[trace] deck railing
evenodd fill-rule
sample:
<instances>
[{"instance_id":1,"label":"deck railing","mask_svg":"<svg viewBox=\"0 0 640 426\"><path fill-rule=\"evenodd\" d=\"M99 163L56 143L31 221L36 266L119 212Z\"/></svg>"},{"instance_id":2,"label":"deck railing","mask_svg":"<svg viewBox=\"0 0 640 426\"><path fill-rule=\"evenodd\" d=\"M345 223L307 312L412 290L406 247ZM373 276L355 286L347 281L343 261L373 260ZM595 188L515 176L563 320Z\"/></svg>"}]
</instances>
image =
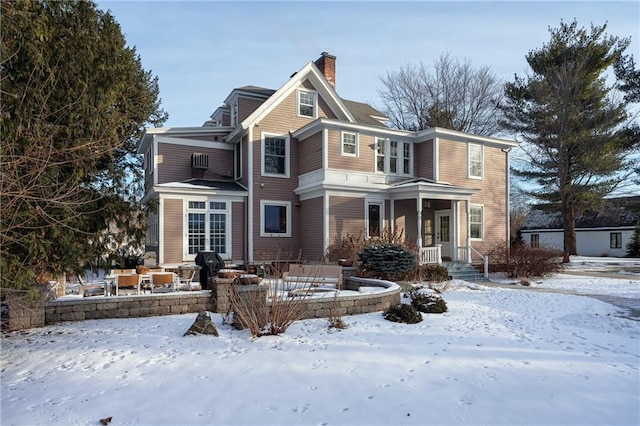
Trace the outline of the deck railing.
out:
<instances>
[{"instance_id":1,"label":"deck railing","mask_svg":"<svg viewBox=\"0 0 640 426\"><path fill-rule=\"evenodd\" d=\"M481 259L483 265L484 273L484 277L488 279L488 256L483 255L471 246L464 246L458 247L458 251L457 253L459 261L466 262L470 264L474 263L473 256L474 254Z\"/></svg>"},{"instance_id":2,"label":"deck railing","mask_svg":"<svg viewBox=\"0 0 640 426\"><path fill-rule=\"evenodd\" d=\"M441 244L433 247L424 247L420 248L420 255L419 262L421 265L426 264L438 264L442 263L441 254Z\"/></svg>"}]
</instances>

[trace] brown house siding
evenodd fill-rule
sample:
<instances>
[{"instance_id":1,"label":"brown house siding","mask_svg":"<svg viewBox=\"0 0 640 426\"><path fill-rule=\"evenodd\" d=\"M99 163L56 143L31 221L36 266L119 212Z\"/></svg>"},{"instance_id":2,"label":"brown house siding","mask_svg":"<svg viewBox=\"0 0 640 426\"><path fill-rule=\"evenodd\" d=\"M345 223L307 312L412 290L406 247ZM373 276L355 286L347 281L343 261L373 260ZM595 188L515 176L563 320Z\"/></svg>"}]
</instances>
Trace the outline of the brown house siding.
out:
<instances>
[{"instance_id":1,"label":"brown house siding","mask_svg":"<svg viewBox=\"0 0 640 426\"><path fill-rule=\"evenodd\" d=\"M264 100L259 100L240 97L238 99L238 114L239 122L243 121L261 105L264 103Z\"/></svg>"},{"instance_id":2,"label":"brown house siding","mask_svg":"<svg viewBox=\"0 0 640 426\"><path fill-rule=\"evenodd\" d=\"M329 168L348 170L359 172L372 173L375 171L375 137L371 135L359 133L358 139L359 143L357 157L341 155L341 130L329 130L328 145Z\"/></svg>"},{"instance_id":3,"label":"brown house siding","mask_svg":"<svg viewBox=\"0 0 640 426\"><path fill-rule=\"evenodd\" d=\"M414 145L414 165L417 177L421 177L434 180L433 161L433 140L429 140Z\"/></svg>"},{"instance_id":4,"label":"brown house siding","mask_svg":"<svg viewBox=\"0 0 640 426\"><path fill-rule=\"evenodd\" d=\"M230 229L232 241L232 260L244 262L245 258L245 236L246 232L245 213L245 204L243 203L235 202L231 204L232 210L231 214L232 218L232 229Z\"/></svg>"},{"instance_id":5,"label":"brown house siding","mask_svg":"<svg viewBox=\"0 0 640 426\"><path fill-rule=\"evenodd\" d=\"M163 200L164 206L164 237L162 243L164 247L164 256L163 263L178 263L183 261L183 203L181 199L172 199L166 198Z\"/></svg>"},{"instance_id":6,"label":"brown house siding","mask_svg":"<svg viewBox=\"0 0 640 426\"><path fill-rule=\"evenodd\" d=\"M322 132L319 132L306 139L291 143L298 143L298 149L299 155L298 159L299 163L299 173L302 175L322 168Z\"/></svg>"},{"instance_id":7,"label":"brown house siding","mask_svg":"<svg viewBox=\"0 0 640 426\"><path fill-rule=\"evenodd\" d=\"M336 236L343 237L347 234L358 236L364 229L365 224L363 220L364 210L364 198L355 198L336 196L329 196L329 242L332 243Z\"/></svg>"},{"instance_id":8,"label":"brown house siding","mask_svg":"<svg viewBox=\"0 0 640 426\"><path fill-rule=\"evenodd\" d=\"M321 261L324 255L323 248L323 197L306 200L301 202L300 213L301 226L305 236L300 241L302 253L305 260L311 262Z\"/></svg>"},{"instance_id":9,"label":"brown house siding","mask_svg":"<svg viewBox=\"0 0 640 426\"><path fill-rule=\"evenodd\" d=\"M158 183L174 182L186 180L192 178L207 178L212 179L219 178L219 175L226 175L229 171L233 171L233 150L224 150L213 148L192 147L166 143L159 143L157 160L158 162ZM209 169L206 171L194 171L191 167L191 154L198 153L209 155Z\"/></svg>"},{"instance_id":10,"label":"brown house siding","mask_svg":"<svg viewBox=\"0 0 640 426\"><path fill-rule=\"evenodd\" d=\"M499 148L484 146L483 179L468 179L467 174L467 143L440 140L440 180L449 182L458 185L480 189L480 192L472 196L471 205L483 205L484 234L483 241L471 241L472 246L482 253L487 253L495 244L506 242L506 219L508 210L507 201L507 170L506 153L502 152ZM466 213L466 203L460 203L460 245L466 245L467 232Z\"/></svg>"}]
</instances>

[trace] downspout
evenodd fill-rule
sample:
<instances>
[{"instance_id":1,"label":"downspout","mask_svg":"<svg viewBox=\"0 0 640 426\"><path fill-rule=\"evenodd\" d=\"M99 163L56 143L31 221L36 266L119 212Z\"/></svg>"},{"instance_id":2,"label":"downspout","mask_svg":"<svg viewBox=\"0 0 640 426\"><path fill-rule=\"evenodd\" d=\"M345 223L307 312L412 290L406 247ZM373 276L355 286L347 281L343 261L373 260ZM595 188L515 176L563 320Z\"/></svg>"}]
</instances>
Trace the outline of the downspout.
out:
<instances>
[{"instance_id":1,"label":"downspout","mask_svg":"<svg viewBox=\"0 0 640 426\"><path fill-rule=\"evenodd\" d=\"M248 130L248 140L247 147L248 155L247 159L248 165L247 173L248 193L247 226L247 239L248 261L250 264L254 262L254 226L253 228L254 220L254 209L253 204L254 200L253 187L253 141L253 125L251 125Z\"/></svg>"},{"instance_id":2,"label":"downspout","mask_svg":"<svg viewBox=\"0 0 640 426\"><path fill-rule=\"evenodd\" d=\"M506 196L506 240L509 248L511 243L510 238L510 166L509 155L511 148L503 149L502 150L506 155L506 186L505 190Z\"/></svg>"}]
</instances>

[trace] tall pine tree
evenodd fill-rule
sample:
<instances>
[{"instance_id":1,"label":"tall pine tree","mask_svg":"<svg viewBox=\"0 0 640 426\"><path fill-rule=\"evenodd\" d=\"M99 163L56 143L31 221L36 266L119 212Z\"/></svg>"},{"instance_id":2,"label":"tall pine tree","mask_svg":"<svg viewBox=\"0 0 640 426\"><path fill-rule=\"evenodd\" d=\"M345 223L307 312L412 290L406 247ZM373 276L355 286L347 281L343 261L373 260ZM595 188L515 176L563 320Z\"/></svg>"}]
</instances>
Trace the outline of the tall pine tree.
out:
<instances>
[{"instance_id":1,"label":"tall pine tree","mask_svg":"<svg viewBox=\"0 0 640 426\"><path fill-rule=\"evenodd\" d=\"M2 81L0 127L2 136L1 185L0 271L2 287L27 288L56 274L81 269L85 262L104 251L103 232L110 226L120 229L115 239L142 238L144 223L143 207L140 203L142 159L135 155L135 142L147 124L160 125L167 117L160 107L157 79L143 69L135 49L127 46L119 25L110 14L101 11L90 1L42 1L21 0L0 3L1 33L0 69Z\"/></svg>"},{"instance_id":2,"label":"tall pine tree","mask_svg":"<svg viewBox=\"0 0 640 426\"><path fill-rule=\"evenodd\" d=\"M634 160L629 155L637 151L640 144L637 127L629 122L628 106L632 99L617 100L612 91L614 86L607 85L605 71L626 58L622 55L629 43L629 39L623 39L605 34L606 26L591 26L590 31L578 27L577 21L567 24L562 21L559 29L550 29L551 40L541 48L531 51L525 56L532 73L525 78L516 76L514 81L506 85L506 100L502 108L505 115L504 127L518 135L522 140L527 162L513 170L516 175L538 184L539 188L530 194L545 203L560 205L564 221L564 257L567 262L570 255L576 254L575 218L579 213L597 203L626 179L633 170Z\"/></svg>"}]
</instances>

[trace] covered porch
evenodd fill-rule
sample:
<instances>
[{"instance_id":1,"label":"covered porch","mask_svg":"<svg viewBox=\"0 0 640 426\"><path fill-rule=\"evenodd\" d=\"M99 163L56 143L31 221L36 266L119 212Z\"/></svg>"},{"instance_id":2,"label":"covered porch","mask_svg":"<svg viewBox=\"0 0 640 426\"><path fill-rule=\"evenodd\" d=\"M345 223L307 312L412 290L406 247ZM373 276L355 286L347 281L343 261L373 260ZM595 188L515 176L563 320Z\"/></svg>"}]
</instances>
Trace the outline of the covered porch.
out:
<instances>
[{"instance_id":1,"label":"covered porch","mask_svg":"<svg viewBox=\"0 0 640 426\"><path fill-rule=\"evenodd\" d=\"M396 183L390 189L390 215L392 228L400 227L405 230L405 238L414 238L420 253L419 260L420 264L440 264L447 261L471 263L475 253L476 258L483 256L472 248L470 234L470 207L471 195L478 193L479 189L435 182L424 178L419 178Z\"/></svg>"}]
</instances>

